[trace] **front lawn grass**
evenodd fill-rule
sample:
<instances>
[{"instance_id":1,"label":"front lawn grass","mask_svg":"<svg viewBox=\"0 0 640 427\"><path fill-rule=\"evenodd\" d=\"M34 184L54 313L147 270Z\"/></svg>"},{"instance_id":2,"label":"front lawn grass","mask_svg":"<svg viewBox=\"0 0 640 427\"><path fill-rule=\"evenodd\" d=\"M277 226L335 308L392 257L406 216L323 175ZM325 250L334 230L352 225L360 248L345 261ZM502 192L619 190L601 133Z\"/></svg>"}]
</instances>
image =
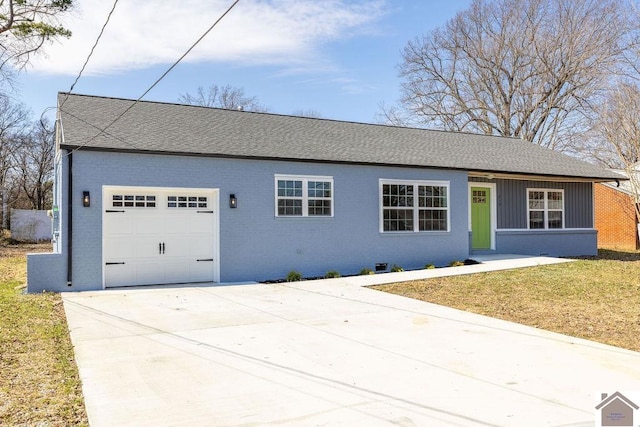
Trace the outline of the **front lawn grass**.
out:
<instances>
[{"instance_id":1,"label":"front lawn grass","mask_svg":"<svg viewBox=\"0 0 640 427\"><path fill-rule=\"evenodd\" d=\"M23 426L67 426L88 425L80 383L60 294L47 293L28 296L23 293L26 274L26 252L50 251L50 245L30 245L10 244L1 240L0 245L0 425Z\"/></svg>"},{"instance_id":2,"label":"front lawn grass","mask_svg":"<svg viewBox=\"0 0 640 427\"><path fill-rule=\"evenodd\" d=\"M640 351L640 253L601 250L598 257L581 259L576 262L496 272L433 279L377 286L372 287L379 290L489 316L633 350Z\"/></svg>"}]
</instances>

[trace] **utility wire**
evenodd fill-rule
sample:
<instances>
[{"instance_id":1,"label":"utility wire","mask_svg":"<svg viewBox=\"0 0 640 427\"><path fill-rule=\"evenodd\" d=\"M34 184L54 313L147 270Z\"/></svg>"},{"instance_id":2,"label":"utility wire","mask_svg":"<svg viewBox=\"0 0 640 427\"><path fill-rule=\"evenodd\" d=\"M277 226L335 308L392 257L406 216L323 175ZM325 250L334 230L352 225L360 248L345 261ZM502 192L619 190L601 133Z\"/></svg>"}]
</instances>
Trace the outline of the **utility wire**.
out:
<instances>
[{"instance_id":1,"label":"utility wire","mask_svg":"<svg viewBox=\"0 0 640 427\"><path fill-rule=\"evenodd\" d=\"M71 86L66 96L63 100L59 108L61 109L68 98L68 97L72 92L75 86L79 80L95 50L104 32L117 5L119 0L115 0L113 5L109 13L105 22L102 27L100 32L83 65L75 80Z\"/></svg>"},{"instance_id":2,"label":"utility wire","mask_svg":"<svg viewBox=\"0 0 640 427\"><path fill-rule=\"evenodd\" d=\"M106 20L102 27L100 32L83 65L78 75L73 83L70 88L65 97L60 105L56 107L54 106L46 108L41 115L41 120L45 113L50 109L61 109L76 85L79 80L89 61L103 34L106 27L109 22L119 0L115 0L111 10L108 15Z\"/></svg>"},{"instance_id":3,"label":"utility wire","mask_svg":"<svg viewBox=\"0 0 640 427\"><path fill-rule=\"evenodd\" d=\"M79 150L90 143L104 133L128 112L139 102L170 72L206 37L217 25L237 4L241 0L235 0L219 18L194 42L181 57L172 64L150 87L127 108L105 127L100 130L97 134L84 143L72 150L71 153Z\"/></svg>"},{"instance_id":4,"label":"utility wire","mask_svg":"<svg viewBox=\"0 0 640 427\"><path fill-rule=\"evenodd\" d=\"M103 34L106 27L107 26L119 0L115 0L111 10L108 15L106 20L90 52L79 73L74 82L71 86L69 90L69 95L72 91L80 78L88 63L91 57Z\"/></svg>"}]
</instances>

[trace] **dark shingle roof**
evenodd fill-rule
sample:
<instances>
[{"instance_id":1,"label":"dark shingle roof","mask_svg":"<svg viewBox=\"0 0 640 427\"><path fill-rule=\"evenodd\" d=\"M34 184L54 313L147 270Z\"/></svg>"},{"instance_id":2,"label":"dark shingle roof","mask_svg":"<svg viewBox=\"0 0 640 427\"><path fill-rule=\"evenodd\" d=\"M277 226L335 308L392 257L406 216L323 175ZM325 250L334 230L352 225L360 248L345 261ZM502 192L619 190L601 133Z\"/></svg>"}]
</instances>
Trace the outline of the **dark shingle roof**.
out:
<instances>
[{"instance_id":1,"label":"dark shingle roof","mask_svg":"<svg viewBox=\"0 0 640 427\"><path fill-rule=\"evenodd\" d=\"M102 134L95 136L136 101L131 100L59 93L59 111L64 137L60 147L68 149L73 148L233 157L423 167L446 168L472 171L606 180L625 179L619 175L588 163L518 139L510 138L318 119L200 107L156 102L140 101Z\"/></svg>"}]
</instances>

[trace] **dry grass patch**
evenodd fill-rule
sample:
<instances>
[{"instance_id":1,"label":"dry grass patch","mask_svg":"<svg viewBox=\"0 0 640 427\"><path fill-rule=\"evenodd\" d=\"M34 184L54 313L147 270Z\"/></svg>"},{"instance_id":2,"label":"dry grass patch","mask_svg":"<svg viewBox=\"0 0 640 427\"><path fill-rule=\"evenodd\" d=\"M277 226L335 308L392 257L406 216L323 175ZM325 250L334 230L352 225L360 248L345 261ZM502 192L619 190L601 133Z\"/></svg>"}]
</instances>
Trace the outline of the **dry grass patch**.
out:
<instances>
[{"instance_id":1,"label":"dry grass patch","mask_svg":"<svg viewBox=\"0 0 640 427\"><path fill-rule=\"evenodd\" d=\"M523 269L433 279L372 287L375 289L472 312L528 325L564 334L596 341L633 350L640 351L640 268L640 253L629 252L601 251L598 258L582 259L572 263L527 268Z\"/></svg>"},{"instance_id":2,"label":"dry grass patch","mask_svg":"<svg viewBox=\"0 0 640 427\"><path fill-rule=\"evenodd\" d=\"M26 252L45 252L51 249L51 244L36 244L28 245L8 244L0 241L0 349L0 425L33 426L51 426L88 425L80 383L60 294L47 293L35 295L22 294L26 276Z\"/></svg>"}]
</instances>

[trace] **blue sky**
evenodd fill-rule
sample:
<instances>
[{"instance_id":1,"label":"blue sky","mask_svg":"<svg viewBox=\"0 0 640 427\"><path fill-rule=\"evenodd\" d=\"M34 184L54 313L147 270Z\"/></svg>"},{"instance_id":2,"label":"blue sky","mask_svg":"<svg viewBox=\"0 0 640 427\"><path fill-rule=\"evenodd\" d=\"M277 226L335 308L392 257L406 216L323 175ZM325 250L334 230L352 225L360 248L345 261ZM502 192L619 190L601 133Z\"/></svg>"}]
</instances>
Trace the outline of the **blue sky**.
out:
<instances>
[{"instance_id":1,"label":"blue sky","mask_svg":"<svg viewBox=\"0 0 640 427\"><path fill-rule=\"evenodd\" d=\"M246 95L254 96L273 113L290 114L302 110L315 110L325 118L363 122L375 122L380 103L392 104L398 99L400 82L396 72L402 49L408 41L444 24L459 11L469 6L471 0L368 0L242 0L188 56L143 99L176 103L181 94L194 93L199 86L230 85L244 88ZM75 93L137 99L166 71L233 1L229 0L120 0L87 68L74 88ZM73 31L73 37L47 47L46 54L35 59L31 67L20 75L18 81L19 97L37 118L49 107L55 107L57 91L69 91L114 2L102 0L76 0L75 10L64 19L63 25Z\"/></svg>"}]
</instances>

